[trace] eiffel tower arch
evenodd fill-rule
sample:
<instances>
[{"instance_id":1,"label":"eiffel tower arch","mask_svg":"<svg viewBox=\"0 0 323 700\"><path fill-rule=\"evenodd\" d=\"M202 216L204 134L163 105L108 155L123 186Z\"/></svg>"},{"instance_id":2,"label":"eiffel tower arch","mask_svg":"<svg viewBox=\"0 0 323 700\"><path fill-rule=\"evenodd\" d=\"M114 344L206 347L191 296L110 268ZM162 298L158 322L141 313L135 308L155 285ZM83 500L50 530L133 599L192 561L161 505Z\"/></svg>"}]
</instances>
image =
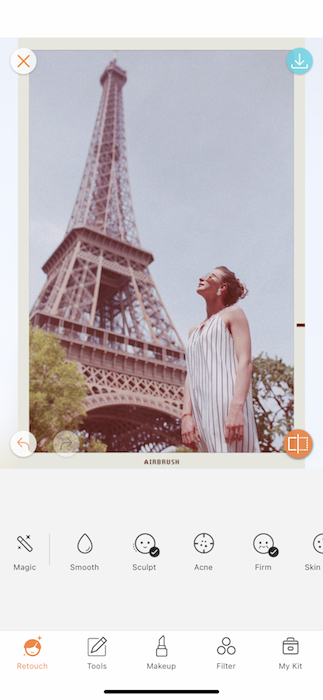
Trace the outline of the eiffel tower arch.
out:
<instances>
[{"instance_id":1,"label":"eiffel tower arch","mask_svg":"<svg viewBox=\"0 0 323 700\"><path fill-rule=\"evenodd\" d=\"M153 255L141 247L133 212L127 164L122 89L126 81L126 74L113 60L101 76L102 94L89 151L79 191L65 237L43 267L47 280L31 312L31 323L57 335L70 360L76 360L86 379L89 392L86 405L87 415L83 427L92 435L96 435L108 445L108 451L135 452L145 449L158 451L168 446L181 444L179 425L186 372L184 346L163 304L149 270Z\"/></svg>"}]
</instances>

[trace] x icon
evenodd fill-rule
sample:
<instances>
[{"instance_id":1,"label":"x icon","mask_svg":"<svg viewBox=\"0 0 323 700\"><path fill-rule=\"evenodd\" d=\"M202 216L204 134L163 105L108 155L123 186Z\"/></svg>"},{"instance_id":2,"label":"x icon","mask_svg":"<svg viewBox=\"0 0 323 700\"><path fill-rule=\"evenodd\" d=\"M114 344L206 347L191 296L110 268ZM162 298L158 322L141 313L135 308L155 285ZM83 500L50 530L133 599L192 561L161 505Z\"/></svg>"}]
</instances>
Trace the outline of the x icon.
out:
<instances>
[{"instance_id":1,"label":"x icon","mask_svg":"<svg viewBox=\"0 0 323 700\"><path fill-rule=\"evenodd\" d=\"M18 53L18 57L21 61L22 62L18 65L18 69L24 62L25 64L28 68L30 67L28 63L27 62L28 57L29 59L30 53L24 60Z\"/></svg>"}]
</instances>

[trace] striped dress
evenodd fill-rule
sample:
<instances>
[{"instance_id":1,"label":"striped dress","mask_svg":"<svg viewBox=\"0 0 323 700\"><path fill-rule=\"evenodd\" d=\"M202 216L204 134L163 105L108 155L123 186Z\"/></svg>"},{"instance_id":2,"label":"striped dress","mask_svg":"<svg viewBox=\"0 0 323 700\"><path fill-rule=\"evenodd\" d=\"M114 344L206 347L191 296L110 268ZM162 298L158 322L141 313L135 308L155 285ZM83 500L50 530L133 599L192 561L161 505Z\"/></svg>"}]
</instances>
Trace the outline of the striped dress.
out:
<instances>
[{"instance_id":1,"label":"striped dress","mask_svg":"<svg viewBox=\"0 0 323 700\"><path fill-rule=\"evenodd\" d=\"M186 356L189 386L192 405L193 416L200 435L199 452L260 452L253 410L251 385L243 408L244 420L244 437L242 441L236 441L229 444L225 442L225 421L228 415L231 401L234 393L237 365L233 339L230 332L218 312L209 318L202 329L200 323L193 331L188 341Z\"/></svg>"}]
</instances>

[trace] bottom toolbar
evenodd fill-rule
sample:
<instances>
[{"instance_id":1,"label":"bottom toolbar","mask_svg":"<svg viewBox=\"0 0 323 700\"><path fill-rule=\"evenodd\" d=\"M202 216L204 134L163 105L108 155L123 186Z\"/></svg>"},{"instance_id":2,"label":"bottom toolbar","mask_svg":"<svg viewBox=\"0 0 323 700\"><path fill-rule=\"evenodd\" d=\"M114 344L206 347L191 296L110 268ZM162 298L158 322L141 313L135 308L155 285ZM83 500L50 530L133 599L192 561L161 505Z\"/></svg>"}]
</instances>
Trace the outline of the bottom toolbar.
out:
<instances>
[{"instance_id":1,"label":"bottom toolbar","mask_svg":"<svg viewBox=\"0 0 323 700\"><path fill-rule=\"evenodd\" d=\"M248 632L225 630L210 632L183 632L160 630L153 632L116 632L101 630L78 632L57 632L30 630L25 632L0 632L1 684L6 700L14 700L21 695L26 700L50 700L58 697L96 700L106 694L190 694L194 691L198 694L216 693L229 700L241 697L249 700L292 697L297 700L307 695L313 700L323 697L323 679L321 675L321 662L323 651L323 633L288 630L273 632Z\"/></svg>"}]
</instances>

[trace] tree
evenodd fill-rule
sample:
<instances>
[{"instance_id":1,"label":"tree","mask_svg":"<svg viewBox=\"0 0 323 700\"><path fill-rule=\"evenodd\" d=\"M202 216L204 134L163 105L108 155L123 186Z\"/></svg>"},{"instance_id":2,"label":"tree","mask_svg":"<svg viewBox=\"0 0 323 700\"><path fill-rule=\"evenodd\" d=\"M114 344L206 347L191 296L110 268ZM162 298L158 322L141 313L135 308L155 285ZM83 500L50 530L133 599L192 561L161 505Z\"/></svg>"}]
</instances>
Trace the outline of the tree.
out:
<instances>
[{"instance_id":1,"label":"tree","mask_svg":"<svg viewBox=\"0 0 323 700\"><path fill-rule=\"evenodd\" d=\"M63 430L76 431L86 413L85 408L87 388L84 376L79 371L76 362L66 362L66 351L61 346L59 338L39 328L30 326L30 430L36 437L38 444L37 451L52 451L52 441L56 434Z\"/></svg>"},{"instance_id":2,"label":"tree","mask_svg":"<svg viewBox=\"0 0 323 700\"><path fill-rule=\"evenodd\" d=\"M293 379L293 367L284 364L282 360L277 358L273 359L266 354L260 353L253 361L253 373L252 382L253 404L261 452L276 452L283 451L283 440L287 433L293 429L294 400L293 393L294 384Z\"/></svg>"},{"instance_id":3,"label":"tree","mask_svg":"<svg viewBox=\"0 0 323 700\"><path fill-rule=\"evenodd\" d=\"M82 432L77 432L80 443L79 452L107 452L107 445L103 441L98 438L94 436L90 436L87 432L83 430Z\"/></svg>"}]
</instances>

